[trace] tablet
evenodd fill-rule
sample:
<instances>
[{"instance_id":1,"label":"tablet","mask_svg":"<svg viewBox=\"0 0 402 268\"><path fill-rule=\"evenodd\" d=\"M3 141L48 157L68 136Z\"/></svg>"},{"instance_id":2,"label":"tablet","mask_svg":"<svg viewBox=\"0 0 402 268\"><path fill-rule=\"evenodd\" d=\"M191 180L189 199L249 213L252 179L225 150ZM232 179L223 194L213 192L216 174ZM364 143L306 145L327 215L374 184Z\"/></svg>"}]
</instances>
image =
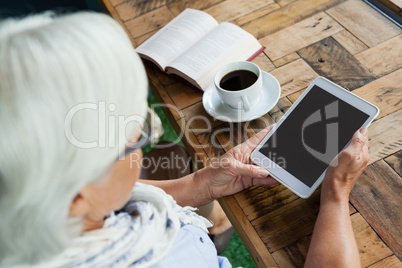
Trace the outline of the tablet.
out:
<instances>
[{"instance_id":1,"label":"tablet","mask_svg":"<svg viewBox=\"0 0 402 268\"><path fill-rule=\"evenodd\" d=\"M252 153L251 157L254 163L265 168L270 172L271 176L302 198L308 198L320 184L330 163L336 155L348 145L354 133L361 127L368 126L379 113L379 109L375 106L328 80L322 77L317 77L309 86L279 121Z\"/></svg>"}]
</instances>

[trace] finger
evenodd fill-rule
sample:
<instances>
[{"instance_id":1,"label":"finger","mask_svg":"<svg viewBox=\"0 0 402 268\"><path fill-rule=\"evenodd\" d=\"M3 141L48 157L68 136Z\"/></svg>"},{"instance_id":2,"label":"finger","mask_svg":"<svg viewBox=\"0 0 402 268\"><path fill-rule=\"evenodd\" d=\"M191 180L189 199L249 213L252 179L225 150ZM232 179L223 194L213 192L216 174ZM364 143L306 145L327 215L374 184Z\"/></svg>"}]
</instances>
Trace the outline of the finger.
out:
<instances>
[{"instance_id":1,"label":"finger","mask_svg":"<svg viewBox=\"0 0 402 268\"><path fill-rule=\"evenodd\" d=\"M363 152L363 148L367 146L368 142L368 137L367 128L361 128L360 130L356 131L352 138L351 142L347 148L344 150L347 151L353 155L360 155L361 152Z\"/></svg>"},{"instance_id":2,"label":"finger","mask_svg":"<svg viewBox=\"0 0 402 268\"><path fill-rule=\"evenodd\" d=\"M245 164L244 164L240 162L236 162L234 166L233 172L239 175L252 177L257 178L264 178L268 177L269 173L267 170L261 167L255 165Z\"/></svg>"},{"instance_id":3,"label":"finger","mask_svg":"<svg viewBox=\"0 0 402 268\"><path fill-rule=\"evenodd\" d=\"M245 143L250 149L254 149L265 137L272 129L273 127L274 129L275 124L274 124L265 128L256 134L245 142Z\"/></svg>"},{"instance_id":4,"label":"finger","mask_svg":"<svg viewBox=\"0 0 402 268\"><path fill-rule=\"evenodd\" d=\"M256 185L274 185L279 183L279 182L270 176L266 177L268 178L253 178L253 186Z\"/></svg>"}]
</instances>

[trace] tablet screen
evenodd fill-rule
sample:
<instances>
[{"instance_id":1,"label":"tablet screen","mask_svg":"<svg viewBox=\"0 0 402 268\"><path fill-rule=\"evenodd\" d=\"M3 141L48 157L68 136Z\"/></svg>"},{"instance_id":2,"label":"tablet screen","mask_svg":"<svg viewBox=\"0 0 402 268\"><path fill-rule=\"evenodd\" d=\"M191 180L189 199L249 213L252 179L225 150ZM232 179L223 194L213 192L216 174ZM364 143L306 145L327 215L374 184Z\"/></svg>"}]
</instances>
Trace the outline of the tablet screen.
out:
<instances>
[{"instance_id":1,"label":"tablet screen","mask_svg":"<svg viewBox=\"0 0 402 268\"><path fill-rule=\"evenodd\" d=\"M369 117L369 115L359 110L328 92L315 85L306 95L302 101L295 108L261 148L260 152L276 163L292 175L309 187L311 187L324 171L332 160L346 145L350 140L353 135L363 124Z\"/></svg>"}]
</instances>

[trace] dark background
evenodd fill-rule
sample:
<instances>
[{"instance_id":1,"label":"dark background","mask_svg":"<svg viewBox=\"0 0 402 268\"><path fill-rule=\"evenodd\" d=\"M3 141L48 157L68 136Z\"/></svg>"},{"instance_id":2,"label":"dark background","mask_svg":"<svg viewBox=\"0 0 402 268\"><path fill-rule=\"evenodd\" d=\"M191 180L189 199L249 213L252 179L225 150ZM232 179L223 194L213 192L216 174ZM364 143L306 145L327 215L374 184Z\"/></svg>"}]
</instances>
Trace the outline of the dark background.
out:
<instances>
[{"instance_id":1,"label":"dark background","mask_svg":"<svg viewBox=\"0 0 402 268\"><path fill-rule=\"evenodd\" d=\"M0 0L0 18L15 17L19 17L24 16L29 14L33 14L42 12L46 10L52 10L58 13L68 13L77 11L82 10L90 10L99 12L103 11L97 1L98 0Z\"/></svg>"}]
</instances>

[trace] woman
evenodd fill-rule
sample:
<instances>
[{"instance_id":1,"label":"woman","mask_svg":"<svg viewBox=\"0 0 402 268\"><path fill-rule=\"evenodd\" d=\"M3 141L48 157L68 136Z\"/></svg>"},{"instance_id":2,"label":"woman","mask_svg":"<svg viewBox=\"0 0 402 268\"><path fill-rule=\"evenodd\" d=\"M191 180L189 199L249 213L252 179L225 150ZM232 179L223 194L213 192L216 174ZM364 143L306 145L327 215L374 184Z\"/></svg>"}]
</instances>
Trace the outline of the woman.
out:
<instances>
[{"instance_id":1,"label":"woman","mask_svg":"<svg viewBox=\"0 0 402 268\"><path fill-rule=\"evenodd\" d=\"M137 182L141 171L141 132L146 122L147 77L140 60L123 30L110 18L101 14L81 13L55 18L49 15L38 15L19 20L6 20L0 27L0 214L0 266L27 265L42 267L97 267L101 266L126 267L230 267L227 259L217 256L214 246L207 235L208 221L194 213L192 208L183 206L198 206L207 204L217 198L235 193L254 185L275 183L266 170L251 164L250 153L271 128L266 128L246 142L232 149L213 165L177 180ZM359 260L350 224L349 215L344 209L351 189L367 163L367 135L357 132L347 151L340 154L338 167L330 168L322 188L324 201L313 238L312 252L306 261L318 266L329 259L310 258L311 254L322 254L320 243L345 243L351 252L341 252L346 258L337 256L334 261L346 260L350 263ZM335 227L329 219L328 207L341 219ZM135 148L128 157L124 157L126 148ZM325 233L326 226L336 231L334 235ZM340 252L336 245L329 257ZM346 232L349 236L337 236L336 232Z\"/></svg>"}]
</instances>

